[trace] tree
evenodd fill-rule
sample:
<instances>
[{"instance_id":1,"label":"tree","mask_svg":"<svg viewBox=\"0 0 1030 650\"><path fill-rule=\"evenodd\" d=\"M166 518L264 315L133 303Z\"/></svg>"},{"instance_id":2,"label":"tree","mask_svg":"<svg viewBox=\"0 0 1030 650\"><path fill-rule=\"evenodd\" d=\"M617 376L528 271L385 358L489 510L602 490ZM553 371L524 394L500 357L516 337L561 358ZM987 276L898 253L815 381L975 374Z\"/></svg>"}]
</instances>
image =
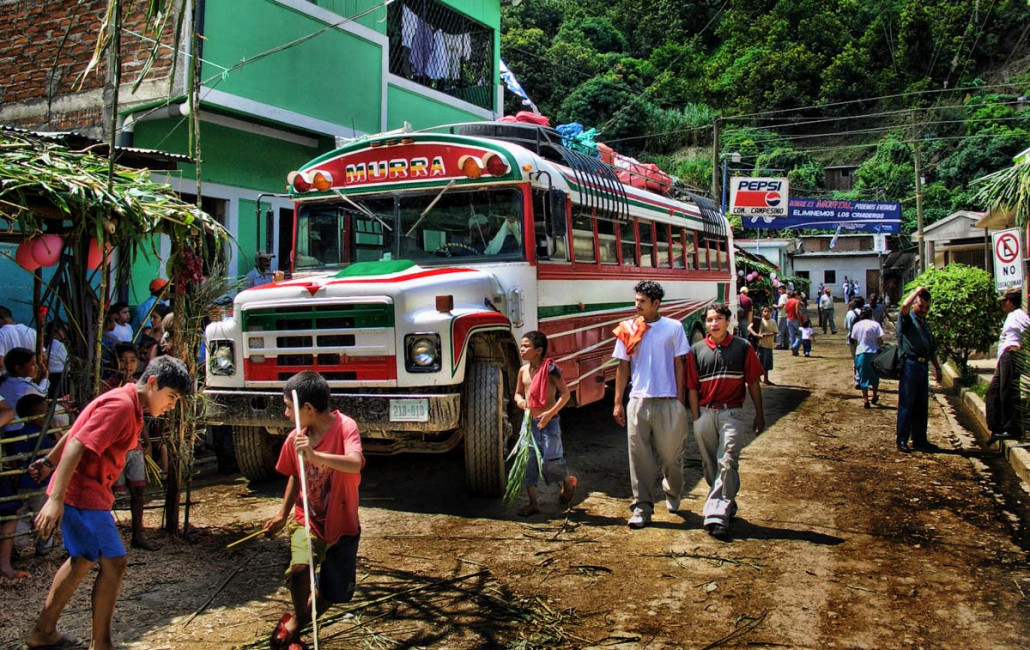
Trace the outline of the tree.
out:
<instances>
[{"instance_id":1,"label":"tree","mask_svg":"<svg viewBox=\"0 0 1030 650\"><path fill-rule=\"evenodd\" d=\"M974 352L986 353L998 335L1002 315L997 299L993 277L986 271L960 264L952 264L940 269L930 269L919 276L906 287L906 293L922 285L930 291L932 299L928 320L941 352L958 364L960 371L965 372L970 355Z\"/></svg>"},{"instance_id":2,"label":"tree","mask_svg":"<svg viewBox=\"0 0 1030 650\"><path fill-rule=\"evenodd\" d=\"M578 86L561 105L556 115L558 122L568 122L577 121L588 127L598 128L602 132L601 141L637 138L646 134L648 115L651 108L646 99L640 99L639 95L632 92L623 82L607 77L596 77ZM619 150L634 153L643 147L643 138L625 141L619 145Z\"/></svg>"}]
</instances>

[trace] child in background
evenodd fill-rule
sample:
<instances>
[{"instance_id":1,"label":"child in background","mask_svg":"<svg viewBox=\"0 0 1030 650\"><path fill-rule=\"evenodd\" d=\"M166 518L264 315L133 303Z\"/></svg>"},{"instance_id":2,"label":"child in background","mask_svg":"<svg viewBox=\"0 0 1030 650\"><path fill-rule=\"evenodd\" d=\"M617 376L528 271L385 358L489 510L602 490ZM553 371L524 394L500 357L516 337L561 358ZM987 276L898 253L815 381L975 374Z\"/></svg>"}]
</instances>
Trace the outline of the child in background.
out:
<instances>
[{"instance_id":1,"label":"child in background","mask_svg":"<svg viewBox=\"0 0 1030 650\"><path fill-rule=\"evenodd\" d=\"M47 353L50 384L48 391L48 397L55 398L66 394L64 376L68 355L64 342L67 336L66 326L62 322L55 320L48 322L46 330L45 348Z\"/></svg>"},{"instance_id":2,"label":"child in background","mask_svg":"<svg viewBox=\"0 0 1030 650\"><path fill-rule=\"evenodd\" d=\"M553 360L545 360L548 344L546 336L537 330L525 334L520 343L520 356L527 363L520 369L514 403L522 410L529 409L531 431L544 464L542 472L547 485L561 480L562 486L558 501L564 506L570 505L577 483L577 478L569 474L564 456L558 412L570 401L570 392ZM522 517L538 513L537 486L541 470L535 453L531 451L524 481L529 501L516 512Z\"/></svg>"},{"instance_id":3,"label":"child in background","mask_svg":"<svg viewBox=\"0 0 1030 650\"><path fill-rule=\"evenodd\" d=\"M28 393L19 399L16 409L17 417L21 419L30 418L18 433L18 437L26 438L6 447L7 452L26 456L19 464L27 470L34 457L53 448L55 444L54 438L49 434L44 434L42 430L48 408L48 403L46 398L36 393ZM47 499L45 492L46 483L34 480L27 471L19 477L18 493L26 495L22 502L29 511L39 514ZM38 536L35 543L36 556L44 556L54 548L54 538L46 539ZM31 532L31 520L23 520L18 523L23 524L25 533ZM35 496L28 496L33 493L40 493Z\"/></svg>"},{"instance_id":4,"label":"child in background","mask_svg":"<svg viewBox=\"0 0 1030 650\"><path fill-rule=\"evenodd\" d=\"M801 334L801 342L803 350L803 356L807 357L811 357L812 342L815 335L810 320L806 318L802 323L800 330Z\"/></svg>"},{"instance_id":5,"label":"child in background","mask_svg":"<svg viewBox=\"0 0 1030 650\"><path fill-rule=\"evenodd\" d=\"M280 512L263 524L266 535L272 538L290 521L291 566L287 571L294 612L284 614L274 629L270 642L272 650L285 649L298 642L299 632L311 621L312 599L316 602L318 614L324 614L331 604L350 602L356 586L356 562L360 533L358 510L360 472L364 464L360 435L355 421L338 411L330 411L330 388L325 379L316 372L305 371L290 377L284 388L285 416L294 422L295 414L292 393L296 391L300 405L299 420L301 429L291 432L282 448L276 470L289 477ZM319 569L316 594L310 594L309 567L303 503L297 501L301 495L300 466L297 454L303 454L313 557Z\"/></svg>"},{"instance_id":6,"label":"child in background","mask_svg":"<svg viewBox=\"0 0 1030 650\"><path fill-rule=\"evenodd\" d=\"M15 534L18 520L11 519L0 523L0 577L18 580L22 580L31 576L28 572L15 570L12 565L11 560L14 539L8 536ZM0 517L14 516L22 506L21 502L13 500L5 500L17 494L18 476L0 476L0 499L6 499L0 501ZM1 395L0 397L0 425L5 425L13 419L15 414ZM4 472L17 469L16 463L11 462L5 463L0 462L0 472ZM13 443L0 446L4 451L4 455L14 455Z\"/></svg>"},{"instance_id":7,"label":"child in background","mask_svg":"<svg viewBox=\"0 0 1030 650\"><path fill-rule=\"evenodd\" d=\"M774 356L775 340L778 334L778 325L772 317L772 309L768 306L763 306L760 317L753 320L748 329L749 334L757 340L756 352L764 370L764 384L769 385L774 385L769 378L769 372L774 368Z\"/></svg>"}]
</instances>

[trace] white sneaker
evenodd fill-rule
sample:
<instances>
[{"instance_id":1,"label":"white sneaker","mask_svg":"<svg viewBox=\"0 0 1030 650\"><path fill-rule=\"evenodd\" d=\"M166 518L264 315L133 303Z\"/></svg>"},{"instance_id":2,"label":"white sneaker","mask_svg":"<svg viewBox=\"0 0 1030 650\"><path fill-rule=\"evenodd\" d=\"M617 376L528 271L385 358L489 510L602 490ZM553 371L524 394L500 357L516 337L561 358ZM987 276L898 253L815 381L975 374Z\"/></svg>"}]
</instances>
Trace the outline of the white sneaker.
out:
<instances>
[{"instance_id":1,"label":"white sneaker","mask_svg":"<svg viewBox=\"0 0 1030 650\"><path fill-rule=\"evenodd\" d=\"M636 508L627 523L628 527L632 529L642 529L649 523L651 518L649 513L647 513L643 508Z\"/></svg>"},{"instance_id":2,"label":"white sneaker","mask_svg":"<svg viewBox=\"0 0 1030 650\"><path fill-rule=\"evenodd\" d=\"M677 498L667 497L666 504L669 513L673 513L678 511L681 504L681 500Z\"/></svg>"}]
</instances>

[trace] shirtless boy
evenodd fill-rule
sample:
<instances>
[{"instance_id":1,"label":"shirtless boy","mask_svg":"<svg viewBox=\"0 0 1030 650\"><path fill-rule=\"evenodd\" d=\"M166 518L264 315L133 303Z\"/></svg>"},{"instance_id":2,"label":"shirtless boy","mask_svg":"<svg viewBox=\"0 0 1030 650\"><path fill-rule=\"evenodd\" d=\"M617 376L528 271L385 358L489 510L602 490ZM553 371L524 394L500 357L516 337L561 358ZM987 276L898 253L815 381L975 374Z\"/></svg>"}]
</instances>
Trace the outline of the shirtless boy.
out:
<instances>
[{"instance_id":1,"label":"shirtless boy","mask_svg":"<svg viewBox=\"0 0 1030 650\"><path fill-rule=\"evenodd\" d=\"M563 451L558 413L570 400L570 392L553 360L545 360L548 344L546 336L538 331L530 331L523 336L520 345L520 357L528 363L520 369L515 398L516 406L524 410L529 409L532 433L544 465L543 472L545 482L549 485L559 480L562 484L558 502L566 506L571 503L577 483L576 477L568 473ZM516 512L521 516L528 516L539 512L537 497L537 487L540 471L535 453L531 453L524 482L529 501Z\"/></svg>"}]
</instances>

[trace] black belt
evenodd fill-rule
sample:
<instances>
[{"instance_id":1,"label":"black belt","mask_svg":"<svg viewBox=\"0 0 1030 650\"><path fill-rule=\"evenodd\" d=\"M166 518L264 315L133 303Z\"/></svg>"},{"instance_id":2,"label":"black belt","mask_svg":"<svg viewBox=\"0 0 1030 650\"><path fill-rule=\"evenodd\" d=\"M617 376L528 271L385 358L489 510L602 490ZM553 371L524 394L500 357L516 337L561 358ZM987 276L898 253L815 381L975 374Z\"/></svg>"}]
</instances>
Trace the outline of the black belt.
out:
<instances>
[{"instance_id":1,"label":"black belt","mask_svg":"<svg viewBox=\"0 0 1030 650\"><path fill-rule=\"evenodd\" d=\"M915 361L921 363L928 363L929 359L925 357L919 357L911 355L905 355L905 359Z\"/></svg>"}]
</instances>

